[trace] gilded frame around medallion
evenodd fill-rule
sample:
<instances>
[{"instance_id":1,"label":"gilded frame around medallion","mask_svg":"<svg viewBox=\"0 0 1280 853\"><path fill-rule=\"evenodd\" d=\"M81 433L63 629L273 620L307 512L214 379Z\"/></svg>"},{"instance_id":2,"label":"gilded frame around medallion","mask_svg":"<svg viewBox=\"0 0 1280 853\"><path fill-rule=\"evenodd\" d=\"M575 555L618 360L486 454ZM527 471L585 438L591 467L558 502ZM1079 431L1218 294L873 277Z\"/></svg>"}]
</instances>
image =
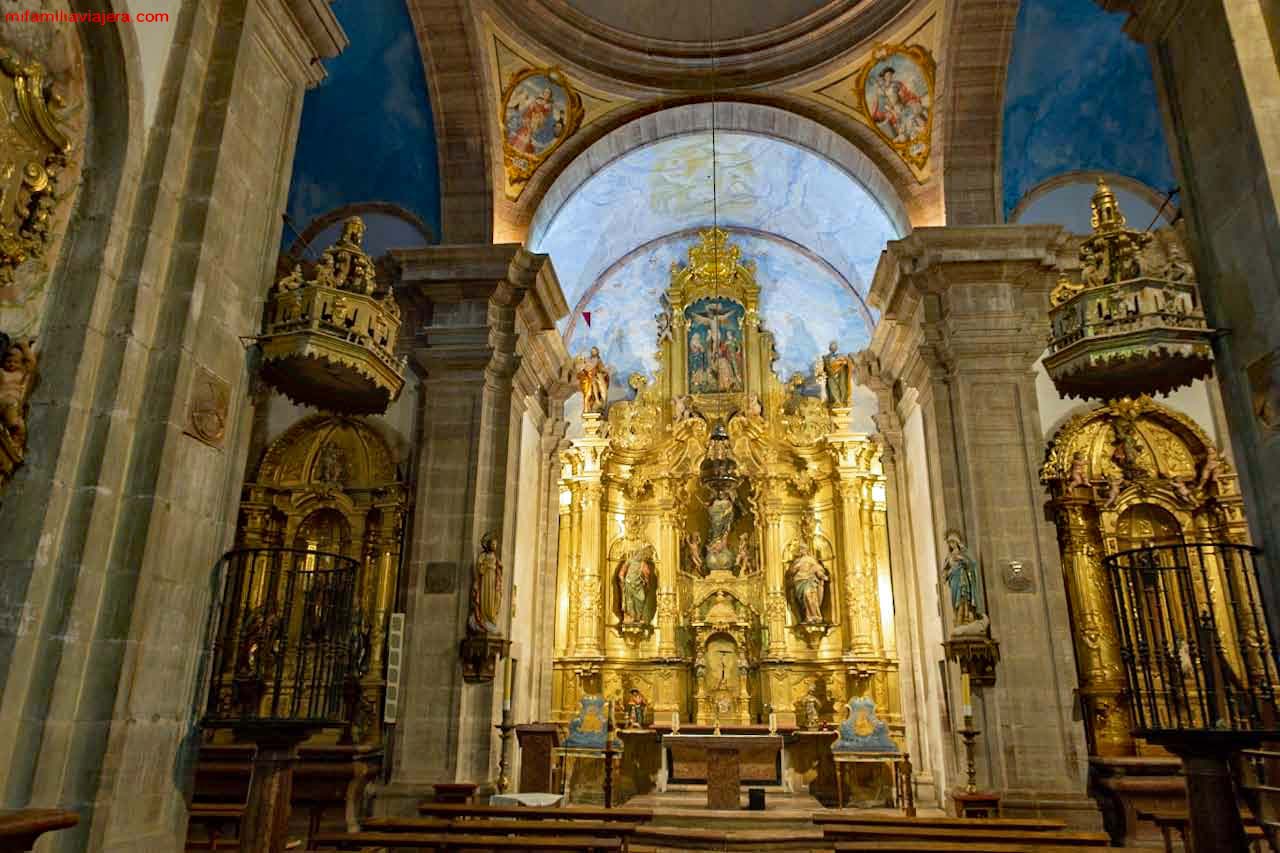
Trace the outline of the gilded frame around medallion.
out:
<instances>
[{"instance_id":1,"label":"gilded frame around medallion","mask_svg":"<svg viewBox=\"0 0 1280 853\"><path fill-rule=\"evenodd\" d=\"M558 66L528 67L514 73L502 91L498 117L502 138L505 170L508 186L508 194L517 197L534 172L563 145L565 141L575 133L580 126L584 113L581 97L562 70ZM540 152L521 151L511 144L511 132L508 126L508 117L512 99L524 83L538 77L543 77L562 89L565 95L563 124L550 144Z\"/></svg>"},{"instance_id":2,"label":"gilded frame around medallion","mask_svg":"<svg viewBox=\"0 0 1280 853\"><path fill-rule=\"evenodd\" d=\"M858 108L864 119L882 140L898 154L907 164L916 169L925 169L931 153L932 130L936 105L936 62L928 49L919 45L883 44L875 47L871 55L854 77L853 86ZM867 84L874 70L895 56L911 64L918 70L928 89L924 124L923 131L903 140L896 140L887 133L874 118L866 94Z\"/></svg>"}]
</instances>

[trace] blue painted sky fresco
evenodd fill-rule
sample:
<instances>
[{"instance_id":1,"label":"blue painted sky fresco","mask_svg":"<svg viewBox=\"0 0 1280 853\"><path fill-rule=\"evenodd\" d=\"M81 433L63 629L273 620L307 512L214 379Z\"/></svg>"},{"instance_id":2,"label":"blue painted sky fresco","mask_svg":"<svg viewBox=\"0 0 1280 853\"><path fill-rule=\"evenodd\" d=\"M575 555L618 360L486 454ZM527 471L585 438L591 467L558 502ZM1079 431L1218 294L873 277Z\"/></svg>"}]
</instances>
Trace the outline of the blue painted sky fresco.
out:
<instances>
[{"instance_id":1,"label":"blue painted sky fresco","mask_svg":"<svg viewBox=\"0 0 1280 853\"><path fill-rule=\"evenodd\" d=\"M434 127L422 63L404 0L334 0L332 6L350 41L350 46L336 58L326 62L327 79L305 96L287 211L300 231L316 216L349 204L376 201L396 204L420 218L438 239L440 228L440 188ZM284 246L291 245L296 235L285 228Z\"/></svg>"},{"instance_id":2,"label":"blue painted sky fresco","mask_svg":"<svg viewBox=\"0 0 1280 853\"><path fill-rule=\"evenodd\" d=\"M540 209L532 222L530 242L534 250L550 254L571 307L611 265L634 250L664 236L712 224L711 137L707 131L670 138L630 152L601 169L574 192L558 210ZM747 133L725 132L716 134L718 218L722 226L758 230L782 237L825 261L835 273L864 295L885 242L899 236L876 200L847 173L811 151L776 139Z\"/></svg>"},{"instance_id":3,"label":"blue painted sky fresco","mask_svg":"<svg viewBox=\"0 0 1280 853\"><path fill-rule=\"evenodd\" d=\"M761 287L761 313L766 329L774 334L779 358L774 364L774 371L783 379L795 372L807 373L832 339L846 351L858 351L868 344L871 331L856 296L824 264L777 237L765 237L730 229L729 241L741 247L743 260L755 260L757 280ZM585 351L592 345L598 346L614 369L614 396L624 396L627 376L637 372L652 377L657 368L655 319L660 295L669 284L671 262L688 263L688 249L697 242L696 235L687 233L656 241L631 255L604 275L597 290L582 305L592 315L590 328L578 314L567 330L567 345L572 353Z\"/></svg>"},{"instance_id":4,"label":"blue painted sky fresco","mask_svg":"<svg viewBox=\"0 0 1280 853\"><path fill-rule=\"evenodd\" d=\"M1071 170L1105 170L1132 177L1163 193L1175 184L1147 50L1122 33L1123 15L1103 12L1093 0L1023 0L1019 10L1007 80L1003 124L1003 200L1006 217L1029 190L1046 179Z\"/></svg>"}]
</instances>

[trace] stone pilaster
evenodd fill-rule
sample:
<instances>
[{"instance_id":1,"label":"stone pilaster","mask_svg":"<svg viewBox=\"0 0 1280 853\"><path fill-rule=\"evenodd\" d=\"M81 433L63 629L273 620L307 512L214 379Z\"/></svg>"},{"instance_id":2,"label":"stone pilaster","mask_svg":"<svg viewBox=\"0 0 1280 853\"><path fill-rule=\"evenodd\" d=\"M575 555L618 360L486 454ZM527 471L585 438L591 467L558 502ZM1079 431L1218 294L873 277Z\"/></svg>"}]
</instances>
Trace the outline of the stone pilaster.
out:
<instances>
[{"instance_id":1,"label":"stone pilaster","mask_svg":"<svg viewBox=\"0 0 1280 853\"><path fill-rule=\"evenodd\" d=\"M1169 2L1165 0L1097 0L1106 9L1128 13L1125 31L1149 48L1182 194L1179 200L1188 224L1188 236L1206 316L1211 325L1231 332L1214 339L1215 373L1220 387L1253 541L1266 552L1261 568L1269 574L1261 584L1273 635L1280 633L1280 490L1268 486L1280 480L1280 120L1280 69L1275 58L1278 14L1273 0L1204 0L1200 2Z\"/></svg>"},{"instance_id":2,"label":"stone pilaster","mask_svg":"<svg viewBox=\"0 0 1280 853\"><path fill-rule=\"evenodd\" d=\"M931 518L914 520L916 526L931 523L938 548L935 567L919 567L921 579L933 573L939 585L946 530L959 530L980 565L992 635L1002 646L997 685L975 697L975 723L982 732L978 747L979 782L1002 791L1007 810L1056 810L1075 823L1097 823L1096 811L1085 793L1086 757L1082 725L1072 719L1076 678L1066 597L1053 530L1039 512L1045 497L1037 476L1043 449L1032 369L1043 349L1047 326L1044 305L1065 236L1058 226L923 228L889 246L877 271L870 298L884 314L871 346L877 368L916 392L924 427ZM1003 586L1003 567L1013 558L1034 567L1034 594L1017 593ZM959 676L951 672L952 727L959 725ZM950 633L952 613L943 595L944 636ZM948 763L960 767L959 738L955 738Z\"/></svg>"},{"instance_id":3,"label":"stone pilaster","mask_svg":"<svg viewBox=\"0 0 1280 853\"><path fill-rule=\"evenodd\" d=\"M398 810L397 797L421 797L430 783L448 779L488 783L494 765L492 729L502 683L464 684L458 660L458 645L465 632L472 568L483 534L497 532L504 569L505 613L509 613L517 522L519 465L542 465L536 457L524 461L511 445L519 441L523 412L536 408L538 425L546 416L547 387L555 383L567 358L553 324L567 310L549 259L513 244L436 247L396 253L400 293L416 304L425 324L418 333L411 358L423 376L414 524L408 556L406 653L403 674L399 749L394 757L393 786L386 792L387 810Z\"/></svg>"}]
</instances>

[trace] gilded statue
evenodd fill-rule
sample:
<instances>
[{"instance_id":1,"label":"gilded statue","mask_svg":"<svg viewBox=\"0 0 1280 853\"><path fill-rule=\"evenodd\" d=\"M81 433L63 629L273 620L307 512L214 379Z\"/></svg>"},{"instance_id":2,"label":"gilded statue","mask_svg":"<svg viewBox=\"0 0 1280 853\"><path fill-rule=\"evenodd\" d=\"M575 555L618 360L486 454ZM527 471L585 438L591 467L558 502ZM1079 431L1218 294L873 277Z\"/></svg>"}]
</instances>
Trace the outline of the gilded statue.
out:
<instances>
[{"instance_id":1,"label":"gilded statue","mask_svg":"<svg viewBox=\"0 0 1280 853\"><path fill-rule=\"evenodd\" d=\"M615 569L615 613L622 625L648 625L652 618L657 576L653 546L646 543L639 543L626 550Z\"/></svg>"},{"instance_id":2,"label":"gilded statue","mask_svg":"<svg viewBox=\"0 0 1280 853\"><path fill-rule=\"evenodd\" d=\"M481 538L481 552L474 565L470 599L470 613L467 625L469 632L477 634L500 634L499 621L502 597L503 569L498 552L498 541L495 533L489 532Z\"/></svg>"},{"instance_id":3,"label":"gilded statue","mask_svg":"<svg viewBox=\"0 0 1280 853\"><path fill-rule=\"evenodd\" d=\"M706 548L704 553L703 562L707 571L732 571L737 562L736 551L730 543L730 532L737 514L736 502L728 489L723 487L715 490L707 507L707 512L709 525Z\"/></svg>"},{"instance_id":4,"label":"gilded statue","mask_svg":"<svg viewBox=\"0 0 1280 853\"><path fill-rule=\"evenodd\" d=\"M949 552L943 567L944 578L949 588L954 617L954 625L957 630L962 626L985 625L980 584L976 560L971 556L960 533L953 530L946 533L946 542Z\"/></svg>"},{"instance_id":5,"label":"gilded statue","mask_svg":"<svg viewBox=\"0 0 1280 853\"><path fill-rule=\"evenodd\" d=\"M34 349L34 341L11 341L6 335L0 334L0 346L3 350L3 359L0 363L0 424L19 445L25 444L27 429L27 401L36 378L37 359Z\"/></svg>"},{"instance_id":6,"label":"gilded statue","mask_svg":"<svg viewBox=\"0 0 1280 853\"><path fill-rule=\"evenodd\" d=\"M1210 446L1206 448L1205 458L1201 465L1195 486L1199 490L1203 490L1212 482L1216 482L1219 471L1225 466L1225 461L1215 447Z\"/></svg>"},{"instance_id":7,"label":"gilded statue","mask_svg":"<svg viewBox=\"0 0 1280 853\"><path fill-rule=\"evenodd\" d=\"M837 341L831 341L827 352L822 358L822 366L825 377L824 388L826 401L833 407L849 407L851 391L853 384L854 359L849 355L839 353Z\"/></svg>"},{"instance_id":8,"label":"gilded statue","mask_svg":"<svg viewBox=\"0 0 1280 853\"><path fill-rule=\"evenodd\" d=\"M705 570L703 558L703 548L701 536L697 531L688 531L684 537L684 542L686 562L689 571L700 576L705 575Z\"/></svg>"},{"instance_id":9,"label":"gilded statue","mask_svg":"<svg viewBox=\"0 0 1280 853\"><path fill-rule=\"evenodd\" d=\"M1076 486L1089 487L1087 456L1083 451L1074 451L1068 478L1064 491L1069 495Z\"/></svg>"},{"instance_id":10,"label":"gilded statue","mask_svg":"<svg viewBox=\"0 0 1280 853\"><path fill-rule=\"evenodd\" d=\"M575 361L575 370L580 390L583 396L583 414L603 413L607 402L611 373L610 368L603 362L598 347L592 346L588 356L579 355Z\"/></svg>"},{"instance_id":11,"label":"gilded statue","mask_svg":"<svg viewBox=\"0 0 1280 853\"><path fill-rule=\"evenodd\" d=\"M814 555L808 543L802 540L799 544L796 555L792 558L786 573L786 579L798 621L802 624L813 624L824 623L823 607L830 578L829 574L822 564Z\"/></svg>"}]
</instances>

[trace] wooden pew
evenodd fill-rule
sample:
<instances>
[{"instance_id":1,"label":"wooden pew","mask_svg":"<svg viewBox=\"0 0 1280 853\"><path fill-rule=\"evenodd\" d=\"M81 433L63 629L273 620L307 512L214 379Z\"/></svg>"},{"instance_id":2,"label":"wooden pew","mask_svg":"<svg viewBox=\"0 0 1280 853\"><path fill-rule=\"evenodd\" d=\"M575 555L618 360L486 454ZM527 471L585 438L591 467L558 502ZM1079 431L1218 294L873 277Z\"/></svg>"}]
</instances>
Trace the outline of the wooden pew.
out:
<instances>
[{"instance_id":1,"label":"wooden pew","mask_svg":"<svg viewBox=\"0 0 1280 853\"><path fill-rule=\"evenodd\" d=\"M419 814L425 817L466 819L489 818L515 818L525 820L553 819L560 820L594 820L612 822L644 823L652 820L653 812L645 809L611 808L584 806L553 806L549 807L521 806L501 806L423 802L418 805Z\"/></svg>"},{"instance_id":2,"label":"wooden pew","mask_svg":"<svg viewBox=\"0 0 1280 853\"><path fill-rule=\"evenodd\" d=\"M534 836L559 835L569 837L586 836L621 840L623 850L628 850L631 838L642 824L636 821L571 820L548 818L525 820L518 818L395 818L369 818L362 823L362 830L376 832L433 832L442 833Z\"/></svg>"},{"instance_id":3,"label":"wooden pew","mask_svg":"<svg viewBox=\"0 0 1280 853\"><path fill-rule=\"evenodd\" d=\"M188 813L188 824L202 826L208 841L203 845L198 842L193 842L188 831L186 850L206 850L217 851L221 845L227 851L238 849L238 841L239 827L245 808L243 804L235 803L192 803ZM228 826L233 829L229 833L225 831Z\"/></svg>"},{"instance_id":4,"label":"wooden pew","mask_svg":"<svg viewBox=\"0 0 1280 853\"><path fill-rule=\"evenodd\" d=\"M1107 834L1094 832L1030 831L988 826L989 821L975 821L978 825L961 828L944 828L912 825L886 826L863 824L823 824L824 837L832 841L912 841L918 844L924 841L968 844L970 850L977 850L979 844L998 843L1018 845L1051 845L1061 847L1110 847L1110 838Z\"/></svg>"},{"instance_id":5,"label":"wooden pew","mask_svg":"<svg viewBox=\"0 0 1280 853\"><path fill-rule=\"evenodd\" d=\"M622 842L616 838L593 837L587 834L569 836L563 833L554 837L527 835L485 835L448 832L440 833L398 832L357 832L353 833L320 833L313 840L313 848L319 849L361 850L367 848L405 849L443 851L483 850L504 851L564 851L568 853L611 853L622 850Z\"/></svg>"},{"instance_id":6,"label":"wooden pew","mask_svg":"<svg viewBox=\"0 0 1280 853\"><path fill-rule=\"evenodd\" d=\"M27 853L42 835L48 832L75 827L79 821L79 815L72 811L57 809L25 808L27 809L0 810L0 853Z\"/></svg>"},{"instance_id":7,"label":"wooden pew","mask_svg":"<svg viewBox=\"0 0 1280 853\"><path fill-rule=\"evenodd\" d=\"M968 818L941 816L931 817L907 817L902 815L864 814L825 810L812 814L814 824L885 826L904 826L928 828L959 829L991 827L1002 829L1032 832L1038 831L1042 832L1065 831L1066 825L1065 821L1033 818Z\"/></svg>"},{"instance_id":8,"label":"wooden pew","mask_svg":"<svg viewBox=\"0 0 1280 853\"><path fill-rule=\"evenodd\" d=\"M1045 842L1025 843L977 842L952 841L948 842L921 840L904 840L900 841L841 841L834 844L835 853L903 853L1078 853L1082 848L1075 846L1061 846Z\"/></svg>"},{"instance_id":9,"label":"wooden pew","mask_svg":"<svg viewBox=\"0 0 1280 853\"><path fill-rule=\"evenodd\" d=\"M1175 832L1178 836L1184 851L1190 850L1188 839L1189 827L1189 815L1184 812L1155 812L1137 811L1137 819L1155 824L1161 833L1166 853L1174 853L1173 838ZM1246 838L1251 848L1257 845L1258 849L1266 849L1260 842L1265 842L1265 831L1252 820L1252 816L1247 816L1244 827Z\"/></svg>"}]
</instances>

